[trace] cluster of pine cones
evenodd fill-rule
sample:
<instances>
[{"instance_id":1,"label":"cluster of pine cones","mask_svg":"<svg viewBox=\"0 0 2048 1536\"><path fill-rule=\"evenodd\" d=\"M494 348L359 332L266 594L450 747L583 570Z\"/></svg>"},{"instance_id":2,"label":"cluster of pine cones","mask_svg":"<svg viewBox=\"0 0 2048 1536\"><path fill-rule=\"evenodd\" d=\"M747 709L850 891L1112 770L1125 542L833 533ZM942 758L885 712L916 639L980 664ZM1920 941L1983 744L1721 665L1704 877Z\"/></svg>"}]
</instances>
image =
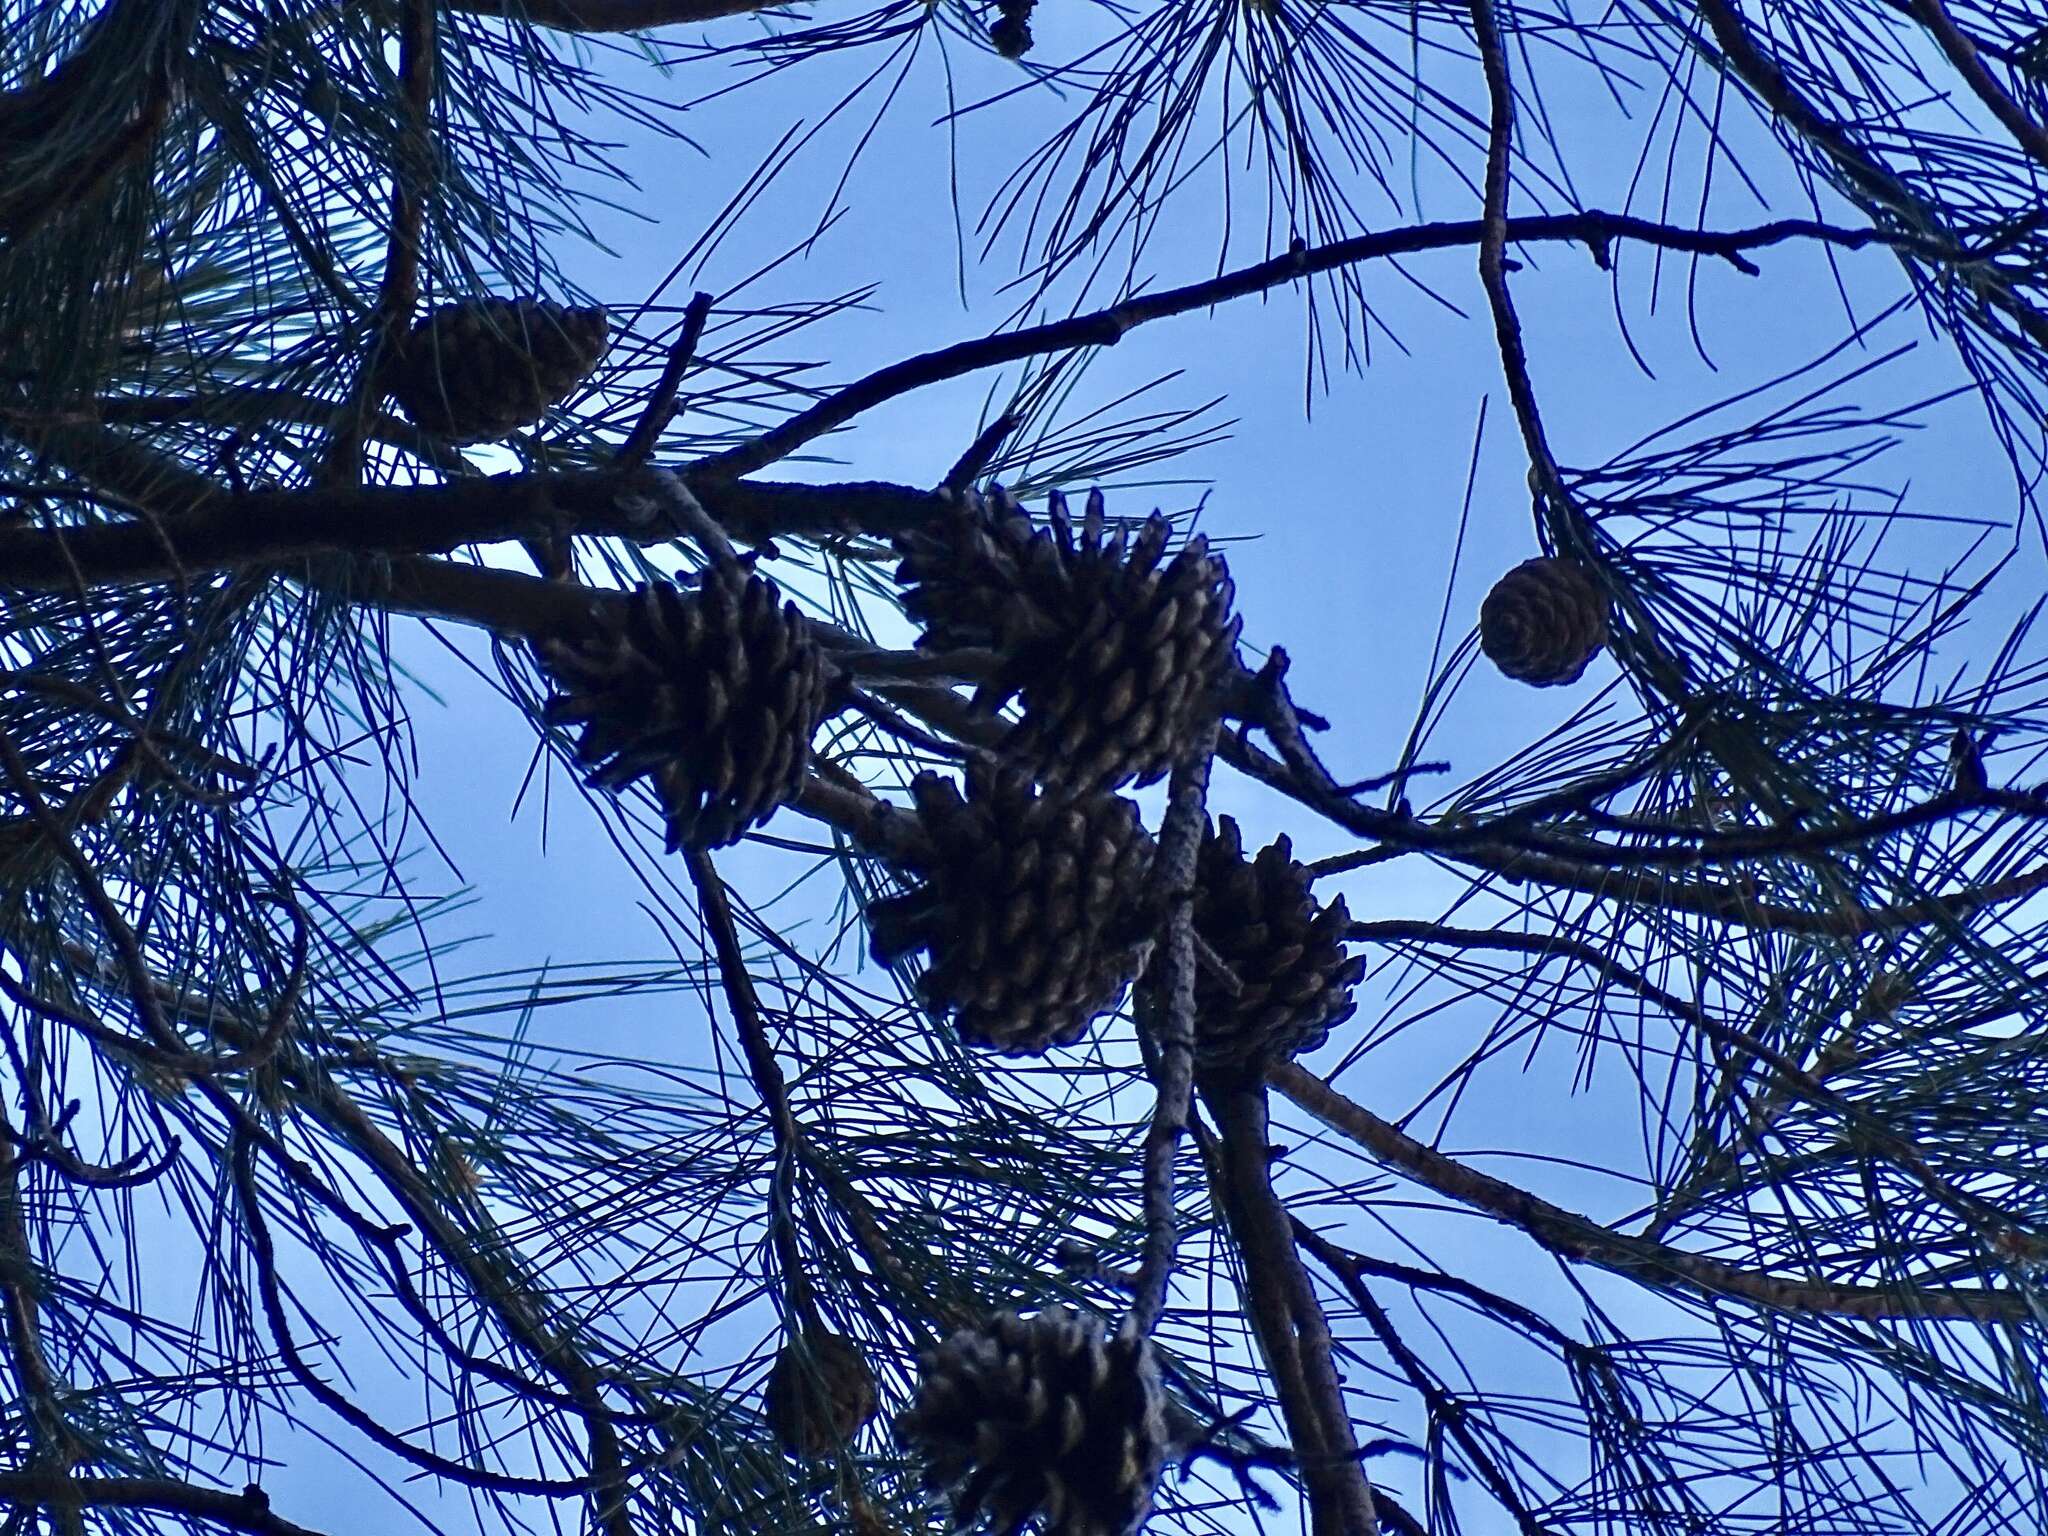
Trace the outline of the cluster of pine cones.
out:
<instances>
[{"instance_id":1,"label":"cluster of pine cones","mask_svg":"<svg viewBox=\"0 0 2048 1536\"><path fill-rule=\"evenodd\" d=\"M973 758L963 777L922 773L911 788L925 856L905 872L907 889L868 910L873 949L885 964L924 954L920 996L972 1045L1014 1055L1075 1043L1131 986L1158 987L1145 973L1162 913L1153 878L1155 848L1124 789L1166 777L1211 720L1237 663L1233 587L1225 564L1198 535L1172 550L1172 525L1157 513L1134 528L1112 527L1095 492L1077 523L1057 493L1038 525L1002 490L952 495L941 517L898 538L898 581L925 650L979 653L987 666L973 706L1001 728L995 752ZM593 783L612 791L645 780L661 804L670 849L730 844L797 795L809 770L812 737L834 704L834 669L804 620L759 573L728 559L691 584L651 583L539 653L556 687L546 717L577 732L575 751ZM962 1328L921 1359L917 1393L894 1427L961 1528L983 1521L1008 1536L1035 1522L1044 1536L1126 1536L1144 1522L1170 1443L1167 1399L1149 1343L1068 1308ZM1345 902L1319 904L1285 837L1248 856L1238 824L1224 816L1199 847L1193 919L1205 960L1195 979L1197 1075L1208 1084L1241 1082L1319 1044L1348 1014L1364 962L1347 954ZM538 421L593 373L608 340L604 313L529 300L481 299L445 306L419 322L385 362L384 384L418 427L454 442L490 441ZM1481 648L1507 676L1544 687L1575 681L1606 640L1606 599L1585 567L1550 556L1524 562L1498 581L1481 608ZM764 1401L769 1426L787 1453L809 1461L837 1453L876 1413L876 1379L856 1343L813 1324L793 1336L772 1367ZM1029 47L1030 0L1001 0L995 44L1013 57Z\"/></svg>"},{"instance_id":2,"label":"cluster of pine cones","mask_svg":"<svg viewBox=\"0 0 2048 1536\"><path fill-rule=\"evenodd\" d=\"M1217 707L1217 689L1238 663L1228 568L1199 535L1170 553L1171 524L1156 514L1132 530L1111 529L1099 492L1090 495L1077 525L1063 496L1052 495L1042 527L1001 490L955 498L947 518L900 537L898 576L907 612L923 625L922 648L987 652L994 661L974 700L992 720L1016 701L993 758L969 767L963 788L945 775L920 775L912 795L934 854L909 891L870 907L875 953L887 963L924 950L923 1000L952 1017L969 1043L1019 1055L1075 1042L1143 974L1160 913L1151 875L1154 850L1132 802L1115 792L1165 777ZM1202 853L1196 926L1210 950L1247 971L1234 990L1201 986L1197 1024L1202 1062L1232 1072L1306 1047L1345 1012L1358 973L1343 952L1344 908L1321 909L1283 841L1247 862L1235 826L1227 822Z\"/></svg>"}]
</instances>

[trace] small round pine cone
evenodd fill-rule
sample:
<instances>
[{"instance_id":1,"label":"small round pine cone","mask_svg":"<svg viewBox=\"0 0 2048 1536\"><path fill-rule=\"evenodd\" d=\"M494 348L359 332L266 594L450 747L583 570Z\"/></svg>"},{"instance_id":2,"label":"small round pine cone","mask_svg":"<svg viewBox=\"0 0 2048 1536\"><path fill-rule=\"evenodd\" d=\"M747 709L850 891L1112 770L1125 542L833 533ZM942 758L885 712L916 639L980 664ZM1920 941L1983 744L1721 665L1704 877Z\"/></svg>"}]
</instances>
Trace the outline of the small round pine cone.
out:
<instances>
[{"instance_id":1,"label":"small round pine cone","mask_svg":"<svg viewBox=\"0 0 2048 1536\"><path fill-rule=\"evenodd\" d=\"M1506 676L1540 688L1574 683L1607 640L1607 600L1589 572L1578 562L1560 557L1536 557L1521 563L1497 581L1482 603L1479 622L1482 650Z\"/></svg>"},{"instance_id":2,"label":"small round pine cone","mask_svg":"<svg viewBox=\"0 0 2048 1536\"><path fill-rule=\"evenodd\" d=\"M709 571L694 590L662 582L639 588L619 620L607 615L585 636L544 645L541 659L562 690L545 707L549 723L581 726L576 752L593 785L615 791L641 776L650 780L667 818L667 846L709 848L731 843L796 795L809 765L811 737L829 709L830 671L826 658L795 606L781 603L772 582L726 564Z\"/></svg>"},{"instance_id":3,"label":"small round pine cone","mask_svg":"<svg viewBox=\"0 0 2048 1536\"><path fill-rule=\"evenodd\" d=\"M1174 767L1212 703L1213 693L1232 657L1240 625L1230 612L1234 591L1225 563L1199 535L1167 557L1172 524L1156 513L1128 538L1123 530L1108 535L1101 493L1092 491L1077 531L1062 495L1050 497L1048 524L1036 530L1006 492L960 497L937 525L899 538L905 609L925 627L919 645L928 649L993 648L1000 657L993 675L976 691L976 704L990 713L1019 698L1022 716L1002 740L1001 753L1040 783L1063 794L1154 782Z\"/></svg>"},{"instance_id":4,"label":"small round pine cone","mask_svg":"<svg viewBox=\"0 0 2048 1536\"><path fill-rule=\"evenodd\" d=\"M590 375L605 352L608 321L602 308L567 309L548 301L487 297L442 306L414 326L388 365L384 382L410 419L423 430L456 442L487 442L537 422Z\"/></svg>"},{"instance_id":5,"label":"small round pine cone","mask_svg":"<svg viewBox=\"0 0 2048 1536\"><path fill-rule=\"evenodd\" d=\"M1013 60L1025 56L1034 44L1030 21L1037 0L998 0L999 18L989 26L989 35L993 46L1002 57Z\"/></svg>"},{"instance_id":6,"label":"small round pine cone","mask_svg":"<svg viewBox=\"0 0 2048 1536\"><path fill-rule=\"evenodd\" d=\"M1348 954L1344 941L1350 918L1342 897L1325 907L1312 896L1310 872L1292 857L1290 840L1283 835L1248 859L1237 822L1225 815L1205 838L1198 857L1194 906L1195 931L1240 983L1237 992L1206 966L1196 967L1196 1071L1208 1078L1258 1076L1270 1064L1318 1048L1333 1026L1350 1017L1355 1007L1351 992L1364 972L1364 958Z\"/></svg>"},{"instance_id":7,"label":"small round pine cone","mask_svg":"<svg viewBox=\"0 0 2048 1536\"><path fill-rule=\"evenodd\" d=\"M788 1341L779 1352L765 1387L764 1405L768 1421L783 1449L801 1460L817 1460L845 1445L875 1415L877 1400L875 1380L864 1354L854 1342L836 1333L810 1331Z\"/></svg>"},{"instance_id":8,"label":"small round pine cone","mask_svg":"<svg viewBox=\"0 0 2048 1536\"><path fill-rule=\"evenodd\" d=\"M936 851L935 861L912 891L874 903L867 912L876 958L889 964L920 948L930 955L919 993L933 1010L952 1013L965 1041L1010 1055L1036 1054L1077 1041L1097 1016L1114 1006L1130 979L1142 969L1150 943L1152 902L1148 888L1153 849L1131 801L1104 794L1061 800L1038 794L1022 774L979 760L969 768L964 798L950 777L921 773L911 786L921 822Z\"/></svg>"},{"instance_id":9,"label":"small round pine cone","mask_svg":"<svg viewBox=\"0 0 2048 1536\"><path fill-rule=\"evenodd\" d=\"M1035 1520L1042 1536L1128 1536L1145 1523L1164 1463L1173 1450L1167 1422L1167 1398L1148 1341L1119 1334L1106 1336L1100 1319L1062 1306L1026 1319L1009 1312L955 1333L921 1358L919 1384L911 1405L895 1420L898 1439L923 1459L927 1484L946 1498L956 1530L985 1519L995 1532L1016 1533Z\"/></svg>"}]
</instances>

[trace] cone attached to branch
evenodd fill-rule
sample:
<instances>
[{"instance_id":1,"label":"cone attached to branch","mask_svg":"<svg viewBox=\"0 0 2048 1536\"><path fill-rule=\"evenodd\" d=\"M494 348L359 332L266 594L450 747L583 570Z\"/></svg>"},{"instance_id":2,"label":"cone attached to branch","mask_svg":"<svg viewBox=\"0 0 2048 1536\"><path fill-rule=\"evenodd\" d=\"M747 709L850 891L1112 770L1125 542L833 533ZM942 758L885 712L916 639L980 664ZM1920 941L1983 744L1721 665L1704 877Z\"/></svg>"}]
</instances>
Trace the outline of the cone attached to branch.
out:
<instances>
[{"instance_id":1,"label":"cone attached to branch","mask_svg":"<svg viewBox=\"0 0 2048 1536\"><path fill-rule=\"evenodd\" d=\"M778 1355L765 1388L765 1413L779 1443L789 1454L803 1460L817 1460L845 1445L875 1414L877 1402L875 1379L864 1355L853 1341L837 1334L813 1330L786 1343Z\"/></svg>"},{"instance_id":2,"label":"cone attached to branch","mask_svg":"<svg viewBox=\"0 0 2048 1536\"><path fill-rule=\"evenodd\" d=\"M1224 563L1198 535L1168 557L1171 523L1156 513L1132 534L1108 532L1100 492L1091 493L1078 530L1061 495L1050 497L1048 526L1036 530L1014 500L1001 491L961 497L937 525L902 536L899 572L907 611L925 626L920 644L927 649L992 648L999 654L994 673L977 692L976 703L991 711L1021 697L1022 716L1001 744L1003 755L1048 788L1064 794L1156 781L1174 767L1211 706L1211 695L1231 662L1239 625L1230 612L1234 589Z\"/></svg>"},{"instance_id":3,"label":"cone attached to branch","mask_svg":"<svg viewBox=\"0 0 2048 1536\"><path fill-rule=\"evenodd\" d=\"M384 382L410 419L423 430L457 442L487 442L537 422L590 375L604 354L609 331L605 312L598 308L568 309L548 301L492 297L445 305L415 325L390 361Z\"/></svg>"},{"instance_id":4,"label":"cone attached to branch","mask_svg":"<svg viewBox=\"0 0 2048 1536\"><path fill-rule=\"evenodd\" d=\"M1541 688L1575 682L1608 639L1607 601L1591 574L1579 562L1559 557L1538 557L1523 562L1497 581L1482 603L1479 623L1482 650L1506 676Z\"/></svg>"},{"instance_id":5,"label":"cone attached to branch","mask_svg":"<svg viewBox=\"0 0 2048 1536\"><path fill-rule=\"evenodd\" d=\"M1008 1054L1034 1054L1078 1040L1096 1016L1115 1005L1128 981L1143 967L1152 932L1149 880L1153 849L1131 801L1101 794L1062 800L1038 794L1023 774L980 761L968 769L965 797L949 776L921 773L911 786L921 822L937 853L922 882L908 893L875 903L868 914L876 956L889 964L920 948L930 955L919 993L934 1011L952 1012L964 1040Z\"/></svg>"},{"instance_id":6,"label":"cone attached to branch","mask_svg":"<svg viewBox=\"0 0 2048 1536\"><path fill-rule=\"evenodd\" d=\"M985 1519L995 1532L1016 1533L1034 1520L1043 1536L1130 1536L1148 1516L1162 1467L1171 1451L1166 1397L1148 1342L1122 1335L1106 1336L1099 1318L1057 1307L1027 1319L1007 1313L956 1333L922 1357L919 1386L912 1404L896 1421L897 1438L923 1459L928 1483L946 1498L956 1530Z\"/></svg>"},{"instance_id":7,"label":"cone attached to branch","mask_svg":"<svg viewBox=\"0 0 2048 1536\"><path fill-rule=\"evenodd\" d=\"M710 848L733 842L797 794L809 764L811 739L829 707L830 671L823 652L795 607L780 602L774 584L733 564L709 570L695 590L660 582L639 588L618 618L609 609L587 635L545 645L542 660L562 689L545 708L550 723L582 727L575 751L592 784L615 792L639 777L649 779L666 816L668 846Z\"/></svg>"},{"instance_id":8,"label":"cone attached to branch","mask_svg":"<svg viewBox=\"0 0 2048 1536\"><path fill-rule=\"evenodd\" d=\"M1351 919L1342 898L1325 907L1312 896L1310 872L1292 857L1290 840L1284 835L1247 859L1237 822L1225 815L1208 834L1199 853L1194 898L1194 923L1197 934L1232 973L1227 979L1205 964L1196 969L1196 1067L1205 1078L1259 1076L1269 1064L1318 1048L1332 1028L1354 1012L1353 990L1363 973L1365 959L1348 954L1343 940Z\"/></svg>"}]
</instances>

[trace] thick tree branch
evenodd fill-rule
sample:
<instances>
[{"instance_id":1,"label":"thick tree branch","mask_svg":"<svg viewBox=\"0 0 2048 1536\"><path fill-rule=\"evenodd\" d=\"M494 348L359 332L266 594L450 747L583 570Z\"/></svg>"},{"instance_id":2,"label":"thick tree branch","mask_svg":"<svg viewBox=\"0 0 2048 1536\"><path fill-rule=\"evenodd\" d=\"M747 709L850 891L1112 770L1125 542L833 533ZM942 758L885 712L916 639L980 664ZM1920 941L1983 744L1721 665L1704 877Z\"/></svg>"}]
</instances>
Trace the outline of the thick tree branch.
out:
<instances>
[{"instance_id":1,"label":"thick tree branch","mask_svg":"<svg viewBox=\"0 0 2048 1536\"><path fill-rule=\"evenodd\" d=\"M1307 1496L1311 1528L1316 1536L1375 1536L1379 1529L1373 1491L1363 1472L1349 1410L1336 1371L1328 1322L1293 1240L1290 1217L1272 1188L1265 1084L1202 1086L1203 1097L1220 1133L1211 1166L1217 1197L1244 1265L1246 1298L1255 1336L1274 1381Z\"/></svg>"},{"instance_id":2,"label":"thick tree branch","mask_svg":"<svg viewBox=\"0 0 2048 1536\"><path fill-rule=\"evenodd\" d=\"M223 486L178 465L156 461L111 433L98 442L69 457L70 468L149 515L136 521L0 531L0 590L69 591L76 588L200 579L212 573L329 554L442 554L467 545L566 535L618 537L652 545L687 531L671 516L661 470L620 468L466 478L432 485L334 486L233 495ZM888 533L926 521L942 507L937 493L875 481L833 486L688 480L683 482L725 530L741 541Z\"/></svg>"},{"instance_id":3,"label":"thick tree branch","mask_svg":"<svg viewBox=\"0 0 2048 1536\"><path fill-rule=\"evenodd\" d=\"M649 30L663 26L697 24L776 8L792 0L446 0L450 8L480 16L512 18L540 28L581 33L612 33Z\"/></svg>"},{"instance_id":4,"label":"thick tree branch","mask_svg":"<svg viewBox=\"0 0 2048 1536\"><path fill-rule=\"evenodd\" d=\"M238 1494L201 1488L173 1480L133 1477L99 1477L63 1478L49 1472L29 1471L0 1472L0 1502L62 1506L72 1509L126 1509L200 1520L251 1536L321 1536L318 1532L273 1514L267 1497L253 1485Z\"/></svg>"}]
</instances>

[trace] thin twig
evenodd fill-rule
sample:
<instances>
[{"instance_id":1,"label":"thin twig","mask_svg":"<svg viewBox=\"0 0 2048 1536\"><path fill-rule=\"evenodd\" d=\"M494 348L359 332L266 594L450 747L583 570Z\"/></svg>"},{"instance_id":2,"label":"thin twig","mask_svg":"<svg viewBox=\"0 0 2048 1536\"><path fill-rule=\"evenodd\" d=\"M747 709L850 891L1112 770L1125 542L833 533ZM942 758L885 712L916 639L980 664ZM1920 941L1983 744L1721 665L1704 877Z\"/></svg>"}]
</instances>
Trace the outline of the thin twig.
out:
<instances>
[{"instance_id":1,"label":"thin twig","mask_svg":"<svg viewBox=\"0 0 2048 1536\"><path fill-rule=\"evenodd\" d=\"M694 293L683 315L681 330L668 355L663 370L632 431L615 456L615 462L624 467L639 466L650 457L674 411L682 377L694 360L714 299L710 293L701 291Z\"/></svg>"},{"instance_id":2,"label":"thin twig","mask_svg":"<svg viewBox=\"0 0 2048 1536\"><path fill-rule=\"evenodd\" d=\"M384 365L397 349L417 301L424 215L438 151L432 139L432 108L436 86L438 37L435 0L404 0L400 27L398 72L404 126L392 170L393 186L388 239L378 296L367 326L367 344L350 394L340 409L322 475L327 483L353 484L360 478L366 422L381 390Z\"/></svg>"},{"instance_id":3,"label":"thin twig","mask_svg":"<svg viewBox=\"0 0 2048 1536\"><path fill-rule=\"evenodd\" d=\"M1486 220L1462 220L1403 227L1293 251L1207 280L1130 299L1087 314L969 341L894 363L856 381L748 443L699 460L688 467L693 475L738 478L786 457L805 444L896 396L962 375L1031 357L1113 344L1142 324L1207 308L1361 262L1477 245L1487 234ZM1503 238L1514 244L1558 242L1595 246L1623 240L1721 258L1752 274L1745 252L1796 240L1813 240L1841 249L1905 247L1959 262L1971 254L1952 244L1881 229L1848 230L1811 220L1783 220L1734 231L1693 231L1627 215L1591 210L1574 214L1527 217L1509 222Z\"/></svg>"},{"instance_id":4,"label":"thin twig","mask_svg":"<svg viewBox=\"0 0 2048 1536\"><path fill-rule=\"evenodd\" d=\"M806 1329L822 1331L823 1325L797 1238L793 1194L802 1133L791 1108L786 1083L767 1033L758 998L740 943L726 888L708 852L693 848L685 849L685 862L695 886L728 1004L753 1081L767 1112L777 1151L776 1170L771 1198L770 1229L791 1311Z\"/></svg>"}]
</instances>

